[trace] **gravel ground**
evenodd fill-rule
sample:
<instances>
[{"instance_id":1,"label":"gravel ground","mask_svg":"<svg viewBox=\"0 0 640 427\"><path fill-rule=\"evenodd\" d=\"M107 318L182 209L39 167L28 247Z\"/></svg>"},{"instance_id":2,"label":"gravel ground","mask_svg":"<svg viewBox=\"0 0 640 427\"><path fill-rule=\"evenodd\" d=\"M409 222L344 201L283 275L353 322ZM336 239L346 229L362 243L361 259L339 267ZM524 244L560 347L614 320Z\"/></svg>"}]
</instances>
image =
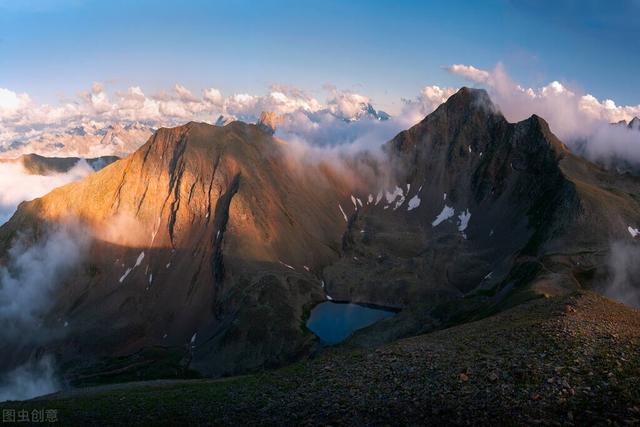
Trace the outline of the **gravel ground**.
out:
<instances>
[{"instance_id":1,"label":"gravel ground","mask_svg":"<svg viewBox=\"0 0 640 427\"><path fill-rule=\"evenodd\" d=\"M284 369L231 379L158 383L141 383L107 389L89 389L27 402L2 404L2 408L57 407L62 424L82 425L98 421L101 425L164 424L217 425L221 424L278 425L308 424L393 425L418 424L493 425L552 424L557 425L640 424L640 312L588 292L565 297L535 300L489 318L368 350L333 349L314 359L300 362Z\"/></svg>"}]
</instances>

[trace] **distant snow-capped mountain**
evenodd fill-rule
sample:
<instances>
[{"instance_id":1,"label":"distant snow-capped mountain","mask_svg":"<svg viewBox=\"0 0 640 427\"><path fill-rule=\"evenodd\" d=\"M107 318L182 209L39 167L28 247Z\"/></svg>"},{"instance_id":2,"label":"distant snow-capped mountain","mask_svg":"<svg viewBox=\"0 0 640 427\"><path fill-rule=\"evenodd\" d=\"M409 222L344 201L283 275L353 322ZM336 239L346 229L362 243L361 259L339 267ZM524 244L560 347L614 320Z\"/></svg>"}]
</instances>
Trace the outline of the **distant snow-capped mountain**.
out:
<instances>
[{"instance_id":1,"label":"distant snow-capped mountain","mask_svg":"<svg viewBox=\"0 0 640 427\"><path fill-rule=\"evenodd\" d=\"M391 118L389 114L381 110L376 110L371 103L365 102L361 102L357 110L353 111L336 108L330 108L321 110L313 114L330 114L337 118L346 122L353 122L355 121L371 119L381 121L387 120Z\"/></svg>"},{"instance_id":2,"label":"distant snow-capped mountain","mask_svg":"<svg viewBox=\"0 0 640 427\"><path fill-rule=\"evenodd\" d=\"M621 120L615 123L611 123L614 125L626 127L633 130L640 130L640 118L636 117L634 117L628 122L625 120Z\"/></svg>"},{"instance_id":3,"label":"distant snow-capped mountain","mask_svg":"<svg viewBox=\"0 0 640 427\"><path fill-rule=\"evenodd\" d=\"M27 132L21 136L11 140L0 146L0 158L14 158L24 154L36 153L43 156L86 157L116 156L123 157L134 151L144 143L152 134L154 129L147 125L137 122L105 124L92 121L61 129L45 129L41 131L35 131Z\"/></svg>"}]
</instances>

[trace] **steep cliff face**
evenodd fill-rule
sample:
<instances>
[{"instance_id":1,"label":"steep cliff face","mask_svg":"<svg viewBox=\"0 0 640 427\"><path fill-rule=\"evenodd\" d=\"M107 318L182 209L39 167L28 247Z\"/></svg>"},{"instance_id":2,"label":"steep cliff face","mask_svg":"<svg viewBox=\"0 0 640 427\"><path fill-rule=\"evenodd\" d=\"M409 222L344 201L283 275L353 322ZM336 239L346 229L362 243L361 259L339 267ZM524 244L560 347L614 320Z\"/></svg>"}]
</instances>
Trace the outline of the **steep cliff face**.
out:
<instances>
[{"instance_id":1,"label":"steep cliff face","mask_svg":"<svg viewBox=\"0 0 640 427\"><path fill-rule=\"evenodd\" d=\"M355 337L362 343L391 339L432 329L451 321L481 316L535 295L565 292L606 276L605 258L611 238L632 240L627 227L640 228L639 179L615 176L569 153L541 118L534 116L517 124L508 123L483 91L463 89L418 124L386 143L382 160L366 157L346 160L347 168L326 161L308 163L292 154L286 143L253 125L233 122L221 127L197 123L157 131L138 151L83 180L60 188L42 198L22 205L12 219L0 229L0 259L4 259L15 232L32 230L36 239L47 224L75 220L89 230L92 240L84 262L56 292L52 309L43 322L65 329L38 350L55 353L72 376L91 369L103 358L139 354L140 349L163 348L179 353L180 365L207 375L222 375L282 364L308 352L317 340L303 325L309 308L327 298L403 308L402 314ZM34 350L25 340L4 360L18 360ZM355 164L365 163L379 173L361 174Z\"/></svg>"}]
</instances>

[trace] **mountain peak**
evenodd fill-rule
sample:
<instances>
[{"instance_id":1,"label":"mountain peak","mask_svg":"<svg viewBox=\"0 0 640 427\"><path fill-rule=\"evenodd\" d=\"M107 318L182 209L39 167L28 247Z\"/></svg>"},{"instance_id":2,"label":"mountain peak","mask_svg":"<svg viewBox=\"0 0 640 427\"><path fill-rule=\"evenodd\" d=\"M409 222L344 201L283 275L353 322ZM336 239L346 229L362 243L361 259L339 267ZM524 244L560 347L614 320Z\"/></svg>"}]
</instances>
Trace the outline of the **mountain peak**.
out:
<instances>
[{"instance_id":1,"label":"mountain peak","mask_svg":"<svg viewBox=\"0 0 640 427\"><path fill-rule=\"evenodd\" d=\"M215 123L215 126L223 127L228 124L232 122L238 120L233 116L229 116L220 114Z\"/></svg>"},{"instance_id":2,"label":"mountain peak","mask_svg":"<svg viewBox=\"0 0 640 427\"><path fill-rule=\"evenodd\" d=\"M272 135L275 133L277 127L282 121L282 117L277 114L277 113L269 111L263 111L260 116L256 124L259 128L268 133Z\"/></svg>"},{"instance_id":3,"label":"mountain peak","mask_svg":"<svg viewBox=\"0 0 640 427\"><path fill-rule=\"evenodd\" d=\"M425 117L424 122L429 118L433 119L449 121L455 119L449 125L456 127L467 121L472 117L476 118L477 123L482 123L491 117L497 117L504 120L504 118L490 98L487 92L483 89L479 89L463 87L451 96L432 113Z\"/></svg>"},{"instance_id":4,"label":"mountain peak","mask_svg":"<svg viewBox=\"0 0 640 427\"><path fill-rule=\"evenodd\" d=\"M466 87L462 87L461 89L449 98L445 104L449 104L451 107L466 108L472 107L473 108L484 108L492 112L497 111L497 107L492 102L486 90Z\"/></svg>"}]
</instances>

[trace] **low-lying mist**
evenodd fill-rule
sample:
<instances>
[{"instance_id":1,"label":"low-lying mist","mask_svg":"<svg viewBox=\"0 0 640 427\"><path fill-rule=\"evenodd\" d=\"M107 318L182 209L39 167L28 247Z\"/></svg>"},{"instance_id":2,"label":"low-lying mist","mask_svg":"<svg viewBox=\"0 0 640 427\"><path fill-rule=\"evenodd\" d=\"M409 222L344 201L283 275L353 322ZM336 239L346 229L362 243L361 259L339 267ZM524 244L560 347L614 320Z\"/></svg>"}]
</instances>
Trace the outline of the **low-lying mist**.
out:
<instances>
[{"instance_id":1,"label":"low-lying mist","mask_svg":"<svg viewBox=\"0 0 640 427\"><path fill-rule=\"evenodd\" d=\"M615 300L636 308L640 308L640 262L640 245L619 241L612 243L607 262L608 271L609 275L608 282L604 289L603 293L607 296Z\"/></svg>"},{"instance_id":2,"label":"low-lying mist","mask_svg":"<svg viewBox=\"0 0 640 427\"><path fill-rule=\"evenodd\" d=\"M0 225L6 222L13 214L18 206L21 202L31 200L44 195L56 188L82 178L94 172L94 169L84 160L80 160L72 169L67 172L62 174L44 175L36 175L30 174L20 163L0 163Z\"/></svg>"},{"instance_id":3,"label":"low-lying mist","mask_svg":"<svg viewBox=\"0 0 640 427\"><path fill-rule=\"evenodd\" d=\"M64 318L55 326L42 327L43 318L49 313L55 300L53 294L73 270L82 260L90 240L90 235L79 224L69 223L48 230L44 235L34 242L32 236L22 234L14 240L4 263L0 268L0 342L9 347L13 345L27 346L44 345L53 337L63 336L67 323ZM16 368L12 366L0 366L0 400L29 398L39 394L52 392L59 386L55 378L55 366L53 357L45 357Z\"/></svg>"},{"instance_id":4,"label":"low-lying mist","mask_svg":"<svg viewBox=\"0 0 640 427\"><path fill-rule=\"evenodd\" d=\"M0 376L0 402L11 400L25 400L51 393L58 391L61 387L61 383L56 376L55 363L51 356L45 356L37 361L30 361Z\"/></svg>"}]
</instances>

